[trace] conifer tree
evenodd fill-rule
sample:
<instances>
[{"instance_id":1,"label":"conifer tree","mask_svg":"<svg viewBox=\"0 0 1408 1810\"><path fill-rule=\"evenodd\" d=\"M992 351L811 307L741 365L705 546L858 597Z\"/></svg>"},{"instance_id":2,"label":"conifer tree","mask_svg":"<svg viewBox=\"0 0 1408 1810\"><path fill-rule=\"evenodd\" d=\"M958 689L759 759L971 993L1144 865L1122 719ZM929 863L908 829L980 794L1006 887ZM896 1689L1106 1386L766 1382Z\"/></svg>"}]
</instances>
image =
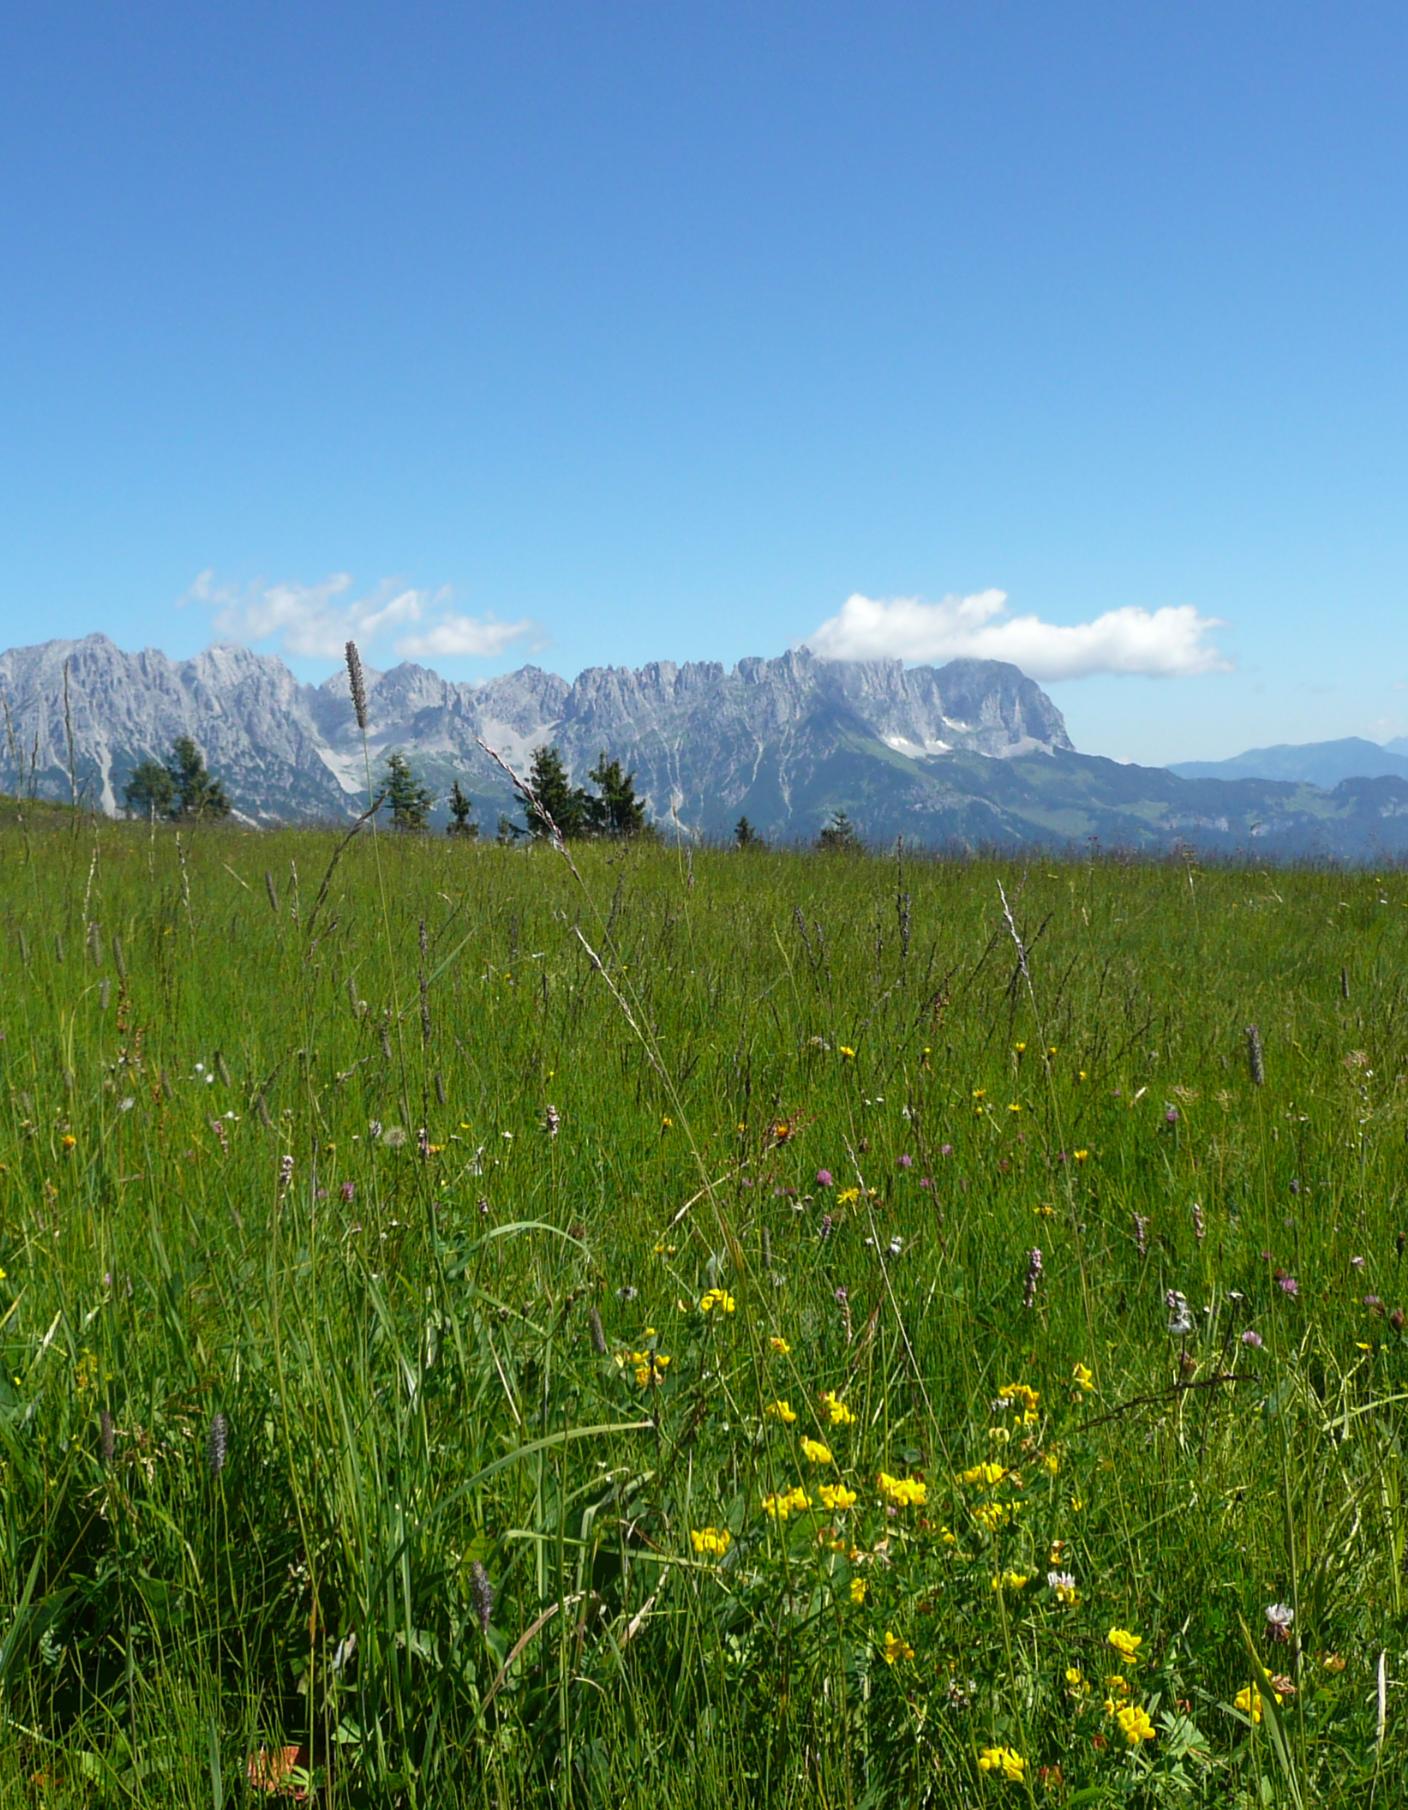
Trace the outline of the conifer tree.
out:
<instances>
[{"instance_id":1,"label":"conifer tree","mask_svg":"<svg viewBox=\"0 0 1408 1810\"><path fill-rule=\"evenodd\" d=\"M635 796L634 773L623 773L619 759L609 759L602 750L596 767L587 776L598 789L597 796L588 798L586 808L587 826L591 833L612 838L629 838L638 835L645 827L644 804Z\"/></svg>"},{"instance_id":2,"label":"conifer tree","mask_svg":"<svg viewBox=\"0 0 1408 1810\"><path fill-rule=\"evenodd\" d=\"M817 849L826 852L856 853L861 851L860 840L846 813L839 809L834 811L828 824L821 830L816 843Z\"/></svg>"},{"instance_id":3,"label":"conifer tree","mask_svg":"<svg viewBox=\"0 0 1408 1810\"><path fill-rule=\"evenodd\" d=\"M187 735L176 739L173 745L173 760L168 765L174 796L169 813L175 817L218 819L228 815L231 807L222 784L208 773L203 755L194 740Z\"/></svg>"},{"instance_id":4,"label":"conifer tree","mask_svg":"<svg viewBox=\"0 0 1408 1810\"><path fill-rule=\"evenodd\" d=\"M155 760L148 759L141 762L133 772L123 791L124 805L130 815L146 818L171 816L175 796L175 788L170 770Z\"/></svg>"},{"instance_id":5,"label":"conifer tree","mask_svg":"<svg viewBox=\"0 0 1408 1810\"><path fill-rule=\"evenodd\" d=\"M397 750L386 755L384 788L387 801L390 805L393 826L399 830L415 831L423 828L433 801L431 793L417 778L407 757Z\"/></svg>"},{"instance_id":6,"label":"conifer tree","mask_svg":"<svg viewBox=\"0 0 1408 1810\"><path fill-rule=\"evenodd\" d=\"M472 803L457 779L452 784L448 805L451 820L447 826L447 834L476 840L480 832L478 822L472 818Z\"/></svg>"},{"instance_id":7,"label":"conifer tree","mask_svg":"<svg viewBox=\"0 0 1408 1810\"><path fill-rule=\"evenodd\" d=\"M582 834L587 827L588 799L584 791L571 785L557 746L541 746L534 751L529 776L529 783L535 802L526 807L529 831L537 840L550 839L554 828L563 840L570 840Z\"/></svg>"}]
</instances>

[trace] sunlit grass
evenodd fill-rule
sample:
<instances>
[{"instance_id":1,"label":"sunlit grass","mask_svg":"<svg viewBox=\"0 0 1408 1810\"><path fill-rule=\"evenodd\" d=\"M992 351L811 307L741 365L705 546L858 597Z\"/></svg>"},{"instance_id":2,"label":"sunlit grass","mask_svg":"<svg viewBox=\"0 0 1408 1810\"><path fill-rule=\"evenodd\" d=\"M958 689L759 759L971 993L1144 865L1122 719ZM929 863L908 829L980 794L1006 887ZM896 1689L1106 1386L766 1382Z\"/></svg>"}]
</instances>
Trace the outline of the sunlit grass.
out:
<instances>
[{"instance_id":1,"label":"sunlit grass","mask_svg":"<svg viewBox=\"0 0 1408 1810\"><path fill-rule=\"evenodd\" d=\"M323 1804L778 1803L1355 1804L1403 1796L1404 1541L1406 879L1091 863L957 864L586 848L574 857L359 836L323 884L337 841L312 834L165 833L73 822L0 831L0 1704L0 1802L109 1805L256 1802L299 1787Z\"/></svg>"}]
</instances>

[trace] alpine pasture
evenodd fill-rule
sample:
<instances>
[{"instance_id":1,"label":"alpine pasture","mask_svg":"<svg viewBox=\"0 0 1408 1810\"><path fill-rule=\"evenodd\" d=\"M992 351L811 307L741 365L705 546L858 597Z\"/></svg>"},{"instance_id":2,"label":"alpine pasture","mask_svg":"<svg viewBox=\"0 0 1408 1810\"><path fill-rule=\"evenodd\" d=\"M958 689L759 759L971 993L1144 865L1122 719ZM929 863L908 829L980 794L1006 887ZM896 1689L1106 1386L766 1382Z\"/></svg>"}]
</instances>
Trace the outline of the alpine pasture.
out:
<instances>
[{"instance_id":1,"label":"alpine pasture","mask_svg":"<svg viewBox=\"0 0 1408 1810\"><path fill-rule=\"evenodd\" d=\"M1396 1805L1408 1794L1403 1450L1408 1404L1408 875L1046 859L963 860L590 844L517 850L426 836L159 829L20 813L0 839L0 1804L452 1806Z\"/></svg>"}]
</instances>

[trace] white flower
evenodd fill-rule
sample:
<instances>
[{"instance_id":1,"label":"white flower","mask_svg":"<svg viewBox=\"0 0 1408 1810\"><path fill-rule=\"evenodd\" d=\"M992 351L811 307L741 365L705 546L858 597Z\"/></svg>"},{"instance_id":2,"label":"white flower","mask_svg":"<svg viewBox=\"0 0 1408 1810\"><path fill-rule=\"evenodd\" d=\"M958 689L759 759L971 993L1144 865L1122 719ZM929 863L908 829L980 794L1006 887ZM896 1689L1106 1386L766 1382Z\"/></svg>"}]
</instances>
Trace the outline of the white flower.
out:
<instances>
[{"instance_id":1,"label":"white flower","mask_svg":"<svg viewBox=\"0 0 1408 1810\"><path fill-rule=\"evenodd\" d=\"M1294 1610L1284 1603L1277 1602L1267 1606L1265 1613L1268 1634L1271 1639L1277 1641L1285 1641L1289 1639L1290 1629L1294 1619Z\"/></svg>"}]
</instances>

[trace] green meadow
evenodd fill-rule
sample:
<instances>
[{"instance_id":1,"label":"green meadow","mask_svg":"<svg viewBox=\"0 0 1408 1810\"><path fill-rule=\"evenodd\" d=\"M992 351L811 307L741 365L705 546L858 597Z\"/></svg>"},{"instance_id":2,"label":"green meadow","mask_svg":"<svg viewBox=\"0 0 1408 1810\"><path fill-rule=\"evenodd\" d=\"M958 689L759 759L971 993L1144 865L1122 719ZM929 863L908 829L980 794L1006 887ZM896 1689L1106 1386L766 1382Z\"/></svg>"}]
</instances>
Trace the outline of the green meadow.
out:
<instances>
[{"instance_id":1,"label":"green meadow","mask_svg":"<svg viewBox=\"0 0 1408 1810\"><path fill-rule=\"evenodd\" d=\"M1408 1794L1403 1443L1408 1422L1408 875L1012 859L1001 863L582 845L565 855L388 835L148 830L61 815L0 830L0 1804L72 1806L505 1806L1400 1805Z\"/></svg>"}]
</instances>

